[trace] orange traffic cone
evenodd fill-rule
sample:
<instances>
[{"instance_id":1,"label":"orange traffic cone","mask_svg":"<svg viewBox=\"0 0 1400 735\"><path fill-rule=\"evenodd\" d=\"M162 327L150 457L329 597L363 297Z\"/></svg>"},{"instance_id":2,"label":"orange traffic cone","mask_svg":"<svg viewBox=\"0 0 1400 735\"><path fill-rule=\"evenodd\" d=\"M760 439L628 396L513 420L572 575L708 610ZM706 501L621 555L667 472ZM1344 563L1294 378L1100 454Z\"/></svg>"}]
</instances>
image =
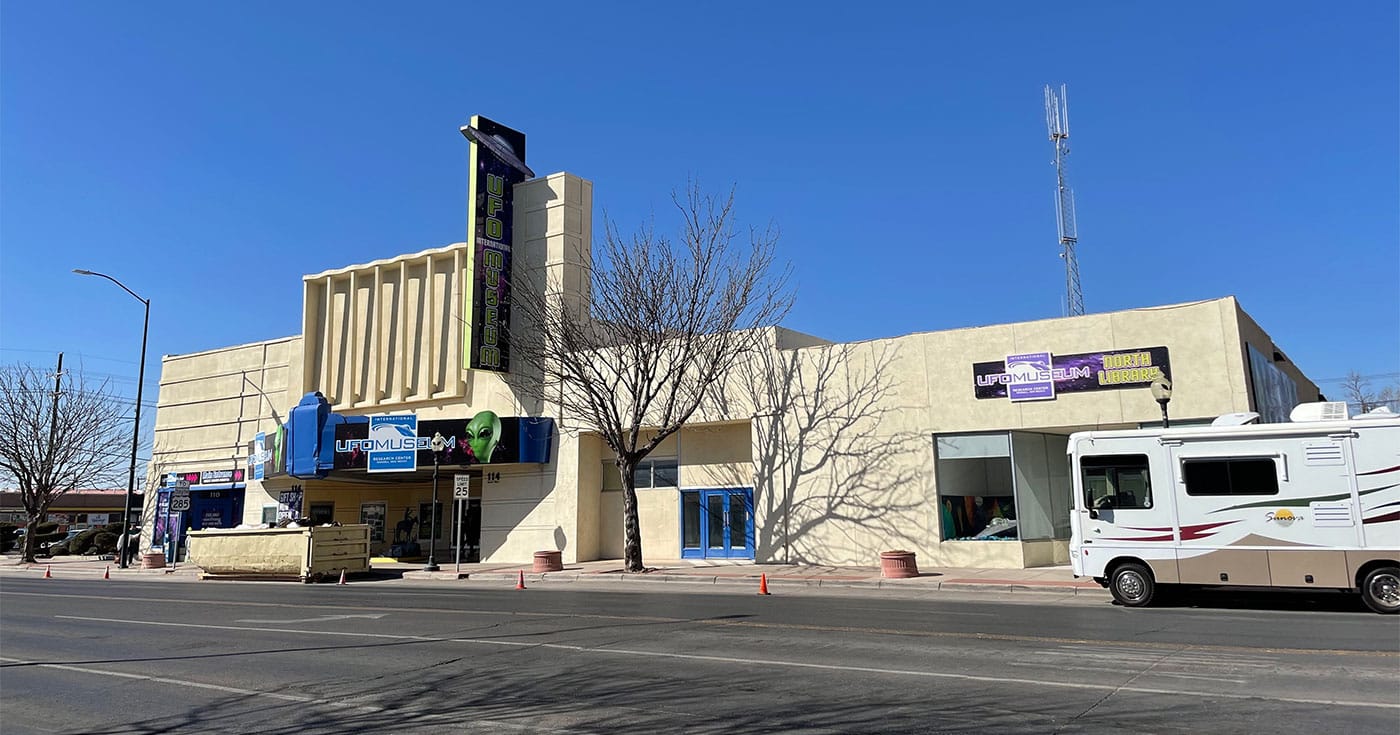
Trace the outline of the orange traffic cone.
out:
<instances>
[{"instance_id":1,"label":"orange traffic cone","mask_svg":"<svg viewBox=\"0 0 1400 735\"><path fill-rule=\"evenodd\" d=\"M342 568L342 571L339 580L338 585L347 585L347 572L346 568Z\"/></svg>"},{"instance_id":2,"label":"orange traffic cone","mask_svg":"<svg viewBox=\"0 0 1400 735\"><path fill-rule=\"evenodd\" d=\"M766 573L762 574L761 573L760 586L758 594L761 595L770 595L770 592L768 591L766 579Z\"/></svg>"},{"instance_id":3,"label":"orange traffic cone","mask_svg":"<svg viewBox=\"0 0 1400 735\"><path fill-rule=\"evenodd\" d=\"M51 569L51 565L47 565L43 578L48 579L52 578Z\"/></svg>"},{"instance_id":4,"label":"orange traffic cone","mask_svg":"<svg viewBox=\"0 0 1400 735\"><path fill-rule=\"evenodd\" d=\"M110 580L110 566L108 566L104 569L104 573L103 580Z\"/></svg>"},{"instance_id":5,"label":"orange traffic cone","mask_svg":"<svg viewBox=\"0 0 1400 735\"><path fill-rule=\"evenodd\" d=\"M524 581L523 570L521 570L519 574L518 582L515 589L520 590L526 589Z\"/></svg>"}]
</instances>

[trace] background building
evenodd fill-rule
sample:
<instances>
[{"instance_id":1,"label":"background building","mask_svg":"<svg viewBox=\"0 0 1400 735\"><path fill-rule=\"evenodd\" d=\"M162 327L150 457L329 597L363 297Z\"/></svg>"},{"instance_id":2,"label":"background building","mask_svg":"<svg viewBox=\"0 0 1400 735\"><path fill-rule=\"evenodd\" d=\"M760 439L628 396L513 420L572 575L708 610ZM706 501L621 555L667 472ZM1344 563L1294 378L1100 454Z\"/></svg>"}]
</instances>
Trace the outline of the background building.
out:
<instances>
[{"instance_id":1,"label":"background building","mask_svg":"<svg viewBox=\"0 0 1400 735\"><path fill-rule=\"evenodd\" d=\"M1172 423L1206 422L1221 414L1255 410L1267 421L1284 420L1295 403L1320 399L1317 389L1230 296L1201 302L835 344L785 329L770 329L768 351L637 469L644 552L651 559L713 558L837 565L874 565L881 550L907 549L936 565L1021 567L1066 562L1071 499L1065 456L1067 434L1082 429L1134 428L1160 422L1163 414L1147 388L1158 374L1173 380ZM147 494L146 542L160 547L174 528L226 527L296 518L372 525L375 553L422 553L433 543L447 561L459 545L467 561L523 562L542 549L562 550L565 562L622 557L621 482L602 442L571 418L521 392L500 372L470 368L473 330L468 303L479 275L467 244L458 244L304 276L303 333L295 336L163 359L151 488L183 476L191 485L191 510L170 514L168 488ZM515 185L511 235L515 282L551 283L554 297L587 304L592 185L562 172ZM439 432L455 446L441 463L435 512L431 452L417 451L415 469L375 473L361 452L374 429L366 416L415 415L421 442ZM500 454L485 463L468 457L469 436L488 414L501 420ZM461 523L452 499L461 475Z\"/></svg>"}]
</instances>

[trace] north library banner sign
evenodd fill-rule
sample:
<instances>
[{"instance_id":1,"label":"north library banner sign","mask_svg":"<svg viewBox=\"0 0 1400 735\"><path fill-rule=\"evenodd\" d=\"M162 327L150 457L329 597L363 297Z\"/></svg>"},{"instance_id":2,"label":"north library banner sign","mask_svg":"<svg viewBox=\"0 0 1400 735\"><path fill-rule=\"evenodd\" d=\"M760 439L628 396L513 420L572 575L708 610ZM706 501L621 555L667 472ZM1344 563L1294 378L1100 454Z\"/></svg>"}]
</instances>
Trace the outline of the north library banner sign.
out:
<instances>
[{"instance_id":1,"label":"north library banner sign","mask_svg":"<svg viewBox=\"0 0 1400 735\"><path fill-rule=\"evenodd\" d=\"M1009 355L1002 361L973 363L974 392L977 399L1009 398L1013 402L1036 400L1051 400L1061 393L1148 387L1156 377L1171 377L1168 349L1164 346L1062 355L1040 352Z\"/></svg>"}]
</instances>

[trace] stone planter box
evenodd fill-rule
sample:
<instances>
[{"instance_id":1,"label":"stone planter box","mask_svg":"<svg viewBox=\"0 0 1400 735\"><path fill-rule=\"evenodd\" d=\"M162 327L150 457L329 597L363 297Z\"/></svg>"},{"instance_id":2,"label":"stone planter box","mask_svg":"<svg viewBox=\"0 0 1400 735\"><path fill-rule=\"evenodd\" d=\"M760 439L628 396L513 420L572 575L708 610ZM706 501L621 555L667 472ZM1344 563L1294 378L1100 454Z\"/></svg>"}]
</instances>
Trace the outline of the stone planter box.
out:
<instances>
[{"instance_id":1,"label":"stone planter box","mask_svg":"<svg viewBox=\"0 0 1400 735\"><path fill-rule=\"evenodd\" d=\"M538 551L534 553L532 571L535 573L563 571L562 556L562 551Z\"/></svg>"},{"instance_id":2,"label":"stone planter box","mask_svg":"<svg viewBox=\"0 0 1400 735\"><path fill-rule=\"evenodd\" d=\"M880 554L881 562L881 576L885 578L894 579L919 577L917 568L915 552L901 551L887 551Z\"/></svg>"},{"instance_id":3,"label":"stone planter box","mask_svg":"<svg viewBox=\"0 0 1400 735\"><path fill-rule=\"evenodd\" d=\"M141 568L146 569L163 569L166 565L165 556L163 551L155 551L142 554L141 564Z\"/></svg>"}]
</instances>

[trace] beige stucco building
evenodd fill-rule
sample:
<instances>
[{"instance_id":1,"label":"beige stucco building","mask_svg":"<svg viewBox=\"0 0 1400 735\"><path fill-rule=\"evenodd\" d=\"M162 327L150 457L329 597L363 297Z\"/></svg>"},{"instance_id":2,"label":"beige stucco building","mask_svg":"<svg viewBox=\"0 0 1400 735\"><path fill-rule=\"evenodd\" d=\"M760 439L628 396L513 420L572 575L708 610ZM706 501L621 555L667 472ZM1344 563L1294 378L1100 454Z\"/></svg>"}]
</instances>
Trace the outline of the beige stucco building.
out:
<instances>
[{"instance_id":1,"label":"beige stucco building","mask_svg":"<svg viewBox=\"0 0 1400 735\"><path fill-rule=\"evenodd\" d=\"M1155 375L1169 374L1176 390L1168 409L1174 425L1249 410L1282 421L1293 404L1318 399L1318 391L1231 296L1207 301L836 344L782 328L769 331L766 352L638 469L643 549L647 560L717 557L828 565L876 565L881 550L906 549L933 565L1020 567L1066 562L1071 495L1064 454L1067 434L1080 429L1133 428L1163 420L1147 386ZM458 244L304 276L303 334L163 359L150 487L181 476L191 484L191 510L170 513L168 488L147 494L147 542L165 545L173 528L259 524L289 517L374 525L376 554L421 555L435 545L438 561L450 561L459 545L467 560L522 563L539 550L561 550L565 562L622 557L621 485L603 444L574 418L522 394L498 373L467 368L469 332L462 315L473 277L471 247ZM485 410L511 421L549 418L548 461L455 463L439 468L440 517L434 542L432 465L400 472L370 472L340 451L318 476L287 471L307 431L294 432L293 408L314 392L322 395L338 427L355 417L411 414L456 438ZM514 280L548 285L555 297L587 304L592 202L591 182L562 172L514 186ZM464 499L458 524L452 494L460 481ZM249 452L259 434L271 450ZM336 449L361 446L336 434Z\"/></svg>"}]
</instances>

